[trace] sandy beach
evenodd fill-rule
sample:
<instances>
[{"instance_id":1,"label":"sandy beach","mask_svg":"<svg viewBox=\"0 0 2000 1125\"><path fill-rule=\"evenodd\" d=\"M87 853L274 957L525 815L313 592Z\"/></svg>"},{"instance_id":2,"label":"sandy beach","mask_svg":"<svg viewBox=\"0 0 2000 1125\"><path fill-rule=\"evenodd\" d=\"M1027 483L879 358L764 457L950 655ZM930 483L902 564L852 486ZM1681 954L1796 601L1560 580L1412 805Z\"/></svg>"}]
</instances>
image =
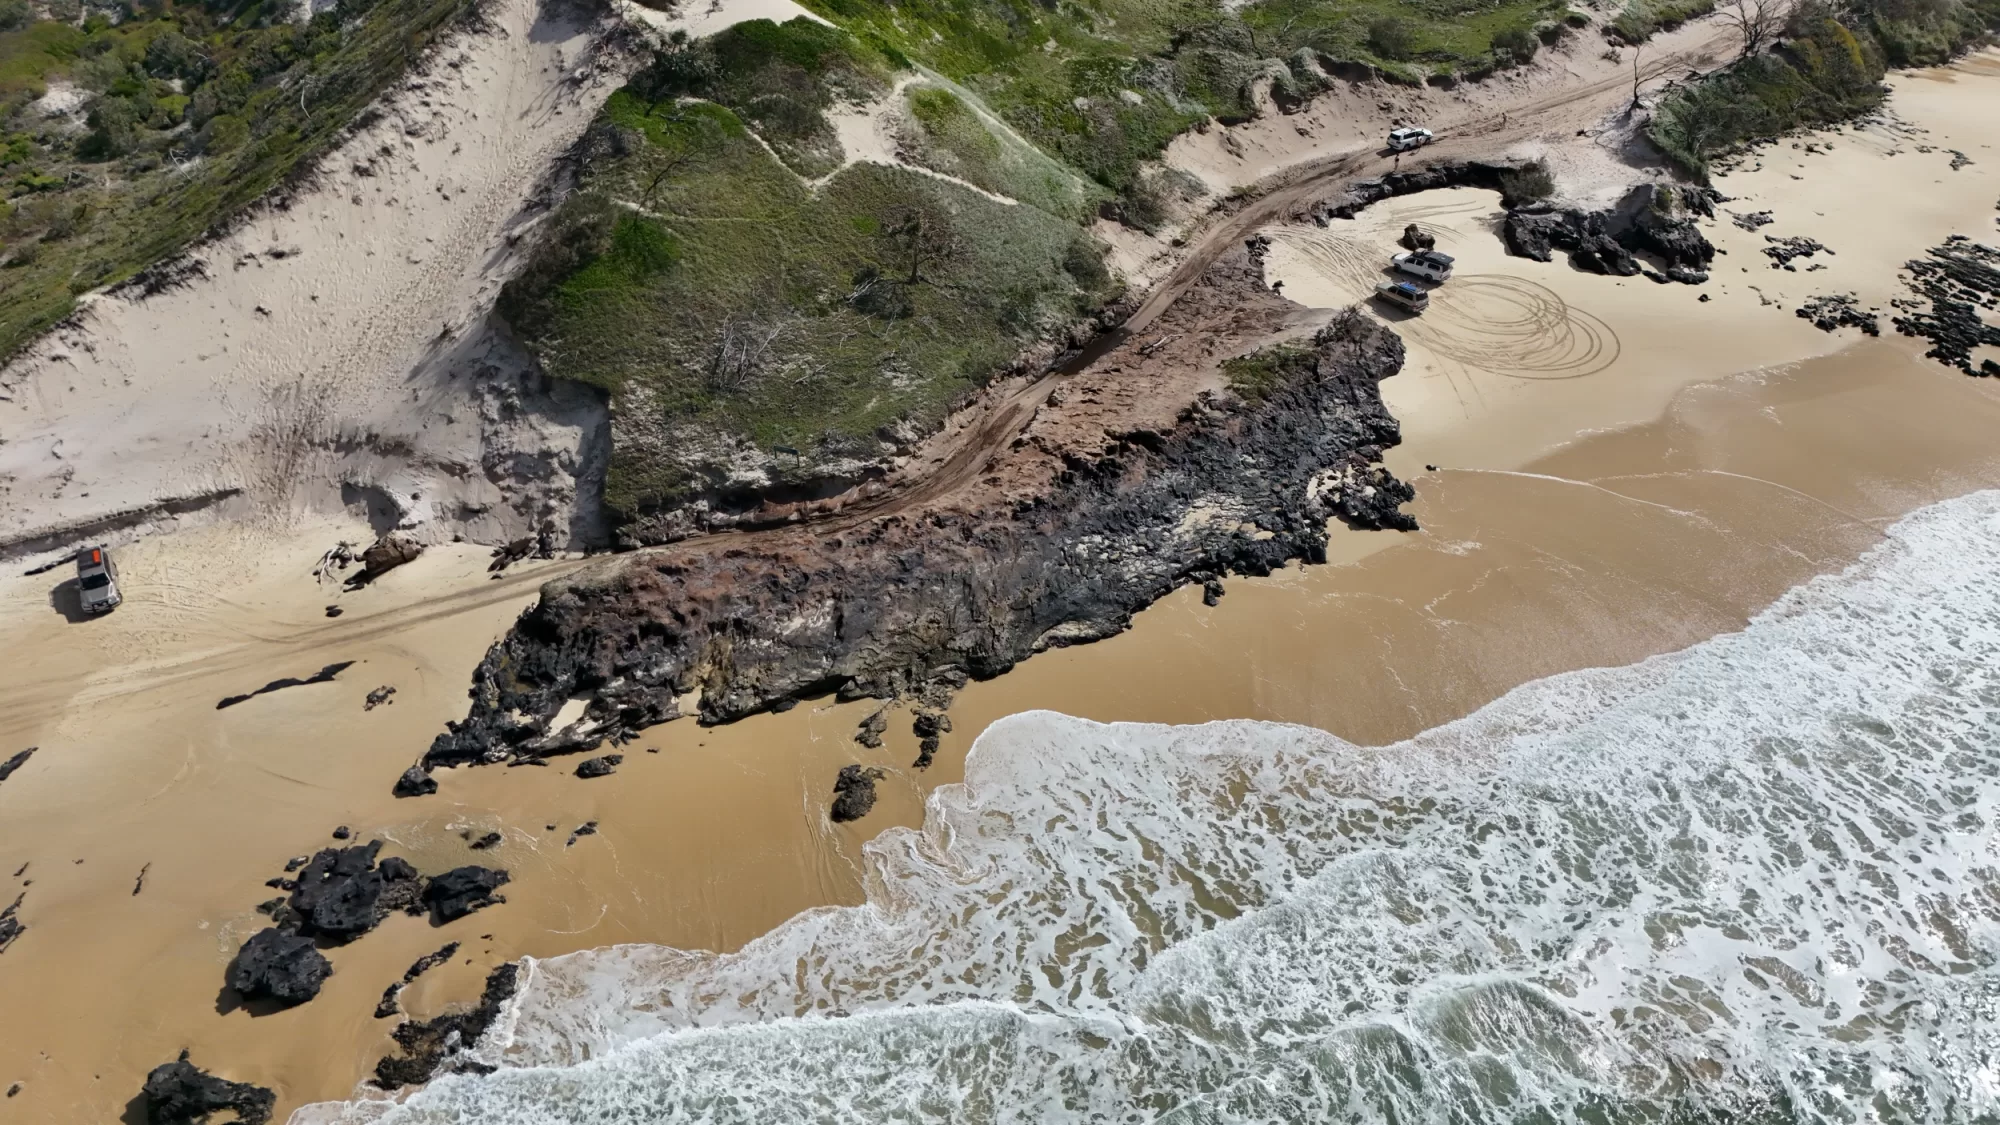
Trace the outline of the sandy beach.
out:
<instances>
[{"instance_id":1,"label":"sandy beach","mask_svg":"<svg viewBox=\"0 0 2000 1125\"><path fill-rule=\"evenodd\" d=\"M1105 721L1192 722L1240 716L1314 725L1365 745L1393 741L1465 714L1522 682L1568 669L1628 662L1734 629L1797 582L1847 565L1912 508L2000 483L2000 388L1924 360L1919 343L1823 333L1792 313L1805 297L1845 291L1879 307L1899 292L1898 267L1953 234L1991 238L2000 180L1990 109L2000 98L2000 55L1989 51L1947 68L1895 77L1887 118L1762 150L1717 181L1727 212L1772 211L1773 224L1753 233L1721 219L1704 229L1725 254L1705 288L1604 277L1504 256L1493 194L1459 189L1390 200L1343 224L1275 227L1266 275L1303 306L1332 311L1370 291L1395 234L1414 221L1459 259L1458 275L1424 319L1398 323L1411 359L1383 391L1405 434L1388 465L1416 485L1420 533L1339 533L1331 564L1230 581L1217 607L1190 586L1144 613L1125 636L1043 655L959 694L936 765L919 774L907 711L897 711L879 751L857 746L854 728L878 704L820 702L714 729L679 721L645 732L613 777L583 781L564 758L544 768L457 770L440 796L397 802L388 784L465 705L470 669L546 581L575 562L524 563L489 578L485 549L447 542L356 594L312 578L314 559L337 540L367 540L367 525L318 515L167 531L120 553L128 604L103 620L70 622L51 602L62 571L0 578L0 635L11 658L0 692L0 756L39 747L0 791L0 906L21 892L25 934L0 956L0 986L15 1017L0 1025L0 1087L20 1083L0 1121L117 1120L149 1069L188 1047L199 1064L279 1092L279 1118L308 1102L345 1098L388 1046L389 1021L369 1015L383 988L417 958L455 939L459 955L403 992L403 1009L423 1017L470 998L492 965L625 942L728 951L813 906L861 901L861 844L888 826L918 824L927 792L958 779L968 745L994 719L1037 707ZM328 845L342 824L431 872L477 861L509 868L508 901L441 928L404 917L329 955L336 972L317 1001L269 1016L223 1009L222 973L288 858ZM832 826L824 815L835 773L853 761L887 769L880 805L859 823ZM1765 234L1815 236L1836 251L1819 270L1777 271L1761 253ZM345 660L337 677L218 709L218 700ZM466 841L489 830L505 839L483 854ZM394 701L367 709L366 695L388 685Z\"/></svg>"}]
</instances>

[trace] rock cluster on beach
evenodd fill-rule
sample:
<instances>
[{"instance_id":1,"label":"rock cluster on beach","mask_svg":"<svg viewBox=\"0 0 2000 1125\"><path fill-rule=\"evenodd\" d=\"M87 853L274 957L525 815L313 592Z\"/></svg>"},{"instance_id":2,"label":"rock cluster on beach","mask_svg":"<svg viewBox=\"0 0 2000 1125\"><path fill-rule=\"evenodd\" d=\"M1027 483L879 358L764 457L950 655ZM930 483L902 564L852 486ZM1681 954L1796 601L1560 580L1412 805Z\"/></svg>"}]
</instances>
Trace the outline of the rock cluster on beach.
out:
<instances>
[{"instance_id":1,"label":"rock cluster on beach","mask_svg":"<svg viewBox=\"0 0 2000 1125\"><path fill-rule=\"evenodd\" d=\"M268 1000L287 1007L313 999L333 969L320 948L351 941L369 932L396 911L417 915L431 913L440 925L505 899L494 892L510 880L507 871L467 865L427 880L400 856L377 859L384 842L375 839L364 845L323 849L309 858L293 859L285 869L297 876L271 881L291 893L258 906L274 923L245 942L227 969L227 986L247 1000Z\"/></svg>"},{"instance_id":2,"label":"rock cluster on beach","mask_svg":"<svg viewBox=\"0 0 2000 1125\"><path fill-rule=\"evenodd\" d=\"M1976 368L1971 359L1979 346L2000 347L2000 329L1986 322L1985 316L2000 310L2000 250L1957 234L1925 256L1906 265L1916 297L1894 302L1908 312L1892 321L1900 333L1929 340L1932 345L1925 355L1969 374L2000 377L2000 363L1985 358Z\"/></svg>"},{"instance_id":3,"label":"rock cluster on beach","mask_svg":"<svg viewBox=\"0 0 2000 1125\"><path fill-rule=\"evenodd\" d=\"M271 1118L275 1103L274 1091L246 1083L234 1082L211 1075L190 1062L188 1052L184 1050L175 1061L159 1065L148 1074L141 1094L147 1125L204 1125L224 1113L231 1113L238 1125L265 1125Z\"/></svg>"},{"instance_id":4,"label":"rock cluster on beach","mask_svg":"<svg viewBox=\"0 0 2000 1125\"><path fill-rule=\"evenodd\" d=\"M391 1033L403 1054L380 1059L371 1082L380 1089L393 1090L430 1080L455 1052L472 1047L497 1016L502 1005L515 994L519 984L519 965L511 962L496 967L488 976L479 1003L467 1011L448 1013L427 1021L405 1021ZM452 1068L458 1072L487 1073L492 1068L462 1059Z\"/></svg>"},{"instance_id":5,"label":"rock cluster on beach","mask_svg":"<svg viewBox=\"0 0 2000 1125\"><path fill-rule=\"evenodd\" d=\"M727 721L813 694L893 698L933 683L997 676L1039 650L1100 639L1126 629L1132 614L1179 586L1233 572L1264 575L1292 560L1322 561L1329 517L1363 528L1414 528L1400 508L1414 493L1377 466L1383 450L1401 438L1376 385L1400 369L1404 349L1395 334L1352 310L1335 318L1267 392L1252 399L1208 390L1166 426L1121 434L1096 458L1075 457L1047 493L874 519L827 541L734 550L681 549L624 557L554 582L476 670L470 715L441 735L396 791L413 794L434 785L429 768L580 751L678 715L676 698L700 687L703 721ZM1210 268L1214 298L1240 307L1247 294L1268 294L1251 252L1239 250ZM550 731L555 713L572 698L588 698L588 723Z\"/></svg>"},{"instance_id":6,"label":"rock cluster on beach","mask_svg":"<svg viewBox=\"0 0 2000 1125\"><path fill-rule=\"evenodd\" d=\"M1536 204L1508 211L1501 234L1510 253L1533 260L1551 262L1555 250L1565 250L1573 266L1593 272L1619 276L1637 276L1646 270L1638 254L1647 254L1664 263L1663 278L1690 284L1704 283L1716 250L1693 220L1697 217L1712 217L1717 195L1708 189L1647 184L1636 188L1610 210L1586 211Z\"/></svg>"},{"instance_id":7,"label":"rock cluster on beach","mask_svg":"<svg viewBox=\"0 0 2000 1125\"><path fill-rule=\"evenodd\" d=\"M880 767L864 767L858 764L851 764L840 769L834 785L834 797L828 815L834 823L851 822L862 818L874 807L877 797L875 790L876 783L887 774Z\"/></svg>"}]
</instances>

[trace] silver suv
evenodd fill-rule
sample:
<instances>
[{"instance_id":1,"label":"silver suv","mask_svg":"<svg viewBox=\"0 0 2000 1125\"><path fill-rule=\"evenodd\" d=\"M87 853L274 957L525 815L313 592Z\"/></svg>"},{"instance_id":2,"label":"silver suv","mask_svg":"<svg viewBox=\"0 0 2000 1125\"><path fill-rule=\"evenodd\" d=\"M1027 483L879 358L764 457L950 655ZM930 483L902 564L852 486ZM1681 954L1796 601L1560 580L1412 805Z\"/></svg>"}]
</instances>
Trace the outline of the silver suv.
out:
<instances>
[{"instance_id":1,"label":"silver suv","mask_svg":"<svg viewBox=\"0 0 2000 1125\"><path fill-rule=\"evenodd\" d=\"M86 614L97 614L110 611L123 601L117 582L117 569L107 549L101 545L81 550L76 557L81 608Z\"/></svg>"}]
</instances>

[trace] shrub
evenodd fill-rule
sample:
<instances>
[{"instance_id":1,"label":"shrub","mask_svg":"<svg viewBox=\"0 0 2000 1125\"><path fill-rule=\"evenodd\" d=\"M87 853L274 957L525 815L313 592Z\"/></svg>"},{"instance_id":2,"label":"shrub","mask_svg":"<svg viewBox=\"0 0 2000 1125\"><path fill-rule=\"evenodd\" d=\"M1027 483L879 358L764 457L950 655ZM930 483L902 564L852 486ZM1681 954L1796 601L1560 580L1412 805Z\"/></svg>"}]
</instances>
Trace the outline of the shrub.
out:
<instances>
[{"instance_id":1,"label":"shrub","mask_svg":"<svg viewBox=\"0 0 2000 1125\"><path fill-rule=\"evenodd\" d=\"M1498 175L1503 205L1510 208L1548 198L1555 192L1555 181L1545 162L1536 161L1519 167L1505 169Z\"/></svg>"},{"instance_id":2,"label":"shrub","mask_svg":"<svg viewBox=\"0 0 2000 1125\"><path fill-rule=\"evenodd\" d=\"M1377 19L1369 25L1367 41L1369 49L1378 56L1393 61L1406 61L1412 58L1417 50L1417 29L1410 21L1401 17L1390 16Z\"/></svg>"},{"instance_id":3,"label":"shrub","mask_svg":"<svg viewBox=\"0 0 2000 1125\"><path fill-rule=\"evenodd\" d=\"M0 32L19 30L28 26L34 22L36 15L33 5L26 0L0 0Z\"/></svg>"}]
</instances>

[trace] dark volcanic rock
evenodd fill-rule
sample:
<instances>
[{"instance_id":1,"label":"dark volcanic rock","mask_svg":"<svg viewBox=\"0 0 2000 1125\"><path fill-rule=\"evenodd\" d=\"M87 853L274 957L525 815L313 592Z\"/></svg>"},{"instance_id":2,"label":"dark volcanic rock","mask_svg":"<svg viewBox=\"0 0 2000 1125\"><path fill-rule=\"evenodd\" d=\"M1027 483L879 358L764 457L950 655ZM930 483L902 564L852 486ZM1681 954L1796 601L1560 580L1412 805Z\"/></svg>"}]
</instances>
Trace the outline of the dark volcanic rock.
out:
<instances>
[{"instance_id":1,"label":"dark volcanic rock","mask_svg":"<svg viewBox=\"0 0 2000 1125\"><path fill-rule=\"evenodd\" d=\"M1435 237L1431 234L1422 230L1416 223L1407 224L1399 240L1400 244L1406 249L1414 251L1418 250L1431 249L1435 248Z\"/></svg>"},{"instance_id":2,"label":"dark volcanic rock","mask_svg":"<svg viewBox=\"0 0 2000 1125\"><path fill-rule=\"evenodd\" d=\"M469 843L469 847L474 850L487 850L499 845L503 840L502 834L496 831L489 831L477 839Z\"/></svg>"},{"instance_id":3,"label":"dark volcanic rock","mask_svg":"<svg viewBox=\"0 0 2000 1125\"><path fill-rule=\"evenodd\" d=\"M505 898L495 893L499 887L510 881L508 871L469 865L454 869L429 881L423 892L423 901L430 906L441 923L448 923L487 906L506 902Z\"/></svg>"},{"instance_id":4,"label":"dark volcanic rock","mask_svg":"<svg viewBox=\"0 0 2000 1125\"><path fill-rule=\"evenodd\" d=\"M856 739L859 744L867 748L876 749L881 747L888 722L888 711L886 707L877 710L861 723L857 730Z\"/></svg>"},{"instance_id":5,"label":"dark volcanic rock","mask_svg":"<svg viewBox=\"0 0 2000 1125\"><path fill-rule=\"evenodd\" d=\"M25 932L26 926L18 920L17 913L26 893L20 891L14 901L0 911L0 953L4 953L9 946Z\"/></svg>"},{"instance_id":6,"label":"dark volcanic rock","mask_svg":"<svg viewBox=\"0 0 2000 1125\"><path fill-rule=\"evenodd\" d=\"M229 967L227 981L229 987L247 999L274 999L286 1005L295 1005L313 999L332 970L329 963L309 938L274 927L259 932L243 945Z\"/></svg>"},{"instance_id":7,"label":"dark volcanic rock","mask_svg":"<svg viewBox=\"0 0 2000 1125\"><path fill-rule=\"evenodd\" d=\"M842 698L894 697L927 683L998 676L1037 651L1109 637L1127 628L1133 614L1183 584L1230 572L1262 576L1293 560L1324 561L1328 516L1362 528L1412 529L1416 522L1398 509L1414 492L1378 466L1383 449L1400 441L1399 427L1383 406L1376 383L1401 369L1401 340L1361 313L1340 314L1279 371L1272 387L1255 401L1206 393L1161 430L1117 435L1100 455L1073 458L1051 490L882 517L794 548L677 548L618 557L551 583L476 671L470 713L433 742L425 766L504 761L582 749L548 728L565 701L585 696L597 730L628 733L677 716L676 697L700 689L702 721L725 722L766 709L779 700L837 691ZM1239 249L1210 269L1220 291L1265 292L1250 254ZM1188 521L1197 507L1220 518Z\"/></svg>"},{"instance_id":8,"label":"dark volcanic rock","mask_svg":"<svg viewBox=\"0 0 2000 1125\"><path fill-rule=\"evenodd\" d=\"M438 784L422 765L413 765L400 776L393 789L393 796L400 798L428 795L437 792Z\"/></svg>"},{"instance_id":9,"label":"dark volcanic rock","mask_svg":"<svg viewBox=\"0 0 2000 1125\"><path fill-rule=\"evenodd\" d=\"M405 1021L391 1034L404 1052L402 1056L382 1058L375 1068L374 1084L387 1091L428 1081L447 1063L449 1054L473 1046L497 1016L502 1005L513 996L518 986L518 965L511 962L498 967L488 976L479 1004L467 1012L449 1013L428 1021ZM456 1070L484 1071L476 1064L469 1063L450 1068Z\"/></svg>"},{"instance_id":10,"label":"dark volcanic rock","mask_svg":"<svg viewBox=\"0 0 2000 1125\"><path fill-rule=\"evenodd\" d=\"M1501 234L1510 253L1533 260L1551 262L1555 250L1564 250L1577 268L1619 276L1635 276L1643 270L1634 253L1643 253L1659 260L1664 268L1658 277L1690 284L1704 283L1716 250L1695 224L1694 217L1712 215L1715 195L1707 189L1642 184L1612 208L1594 213L1537 204L1508 212Z\"/></svg>"},{"instance_id":11,"label":"dark volcanic rock","mask_svg":"<svg viewBox=\"0 0 2000 1125\"><path fill-rule=\"evenodd\" d=\"M1943 245L1930 250L1926 258L1907 263L1911 285L1920 298L1896 302L1911 313L1894 318L1893 323L1901 334L1928 339L1932 345L1925 355L1967 373L1991 377L2000 374L2000 365L1987 358L1976 370L1972 364L1973 350L1980 346L2000 347L2000 328L1987 323L1980 310L2000 311L2000 250L1959 236L1954 236Z\"/></svg>"},{"instance_id":12,"label":"dark volcanic rock","mask_svg":"<svg viewBox=\"0 0 2000 1125\"><path fill-rule=\"evenodd\" d=\"M275 1101L274 1092L251 1084L233 1082L209 1074L190 1063L188 1051L183 1050L176 1061L158 1066L149 1073L142 1091L147 1125L203 1125L218 1113L233 1112L239 1125L264 1125L270 1120Z\"/></svg>"},{"instance_id":13,"label":"dark volcanic rock","mask_svg":"<svg viewBox=\"0 0 2000 1125\"><path fill-rule=\"evenodd\" d=\"M387 987L374 1012L375 1018L389 1018L398 1012L398 999L401 989L422 974L449 960L459 950L459 942L453 941L419 959L410 966L400 980Z\"/></svg>"},{"instance_id":14,"label":"dark volcanic rock","mask_svg":"<svg viewBox=\"0 0 2000 1125\"><path fill-rule=\"evenodd\" d=\"M1796 315L1811 322L1822 331L1832 332L1842 327L1853 327L1870 336L1880 336L1879 318L1876 312L1861 307L1853 294L1836 294L1810 298L1796 310Z\"/></svg>"},{"instance_id":15,"label":"dark volcanic rock","mask_svg":"<svg viewBox=\"0 0 2000 1125\"><path fill-rule=\"evenodd\" d=\"M596 834L598 830L598 821L592 820L574 829L569 835L566 841L565 847L573 846L580 838Z\"/></svg>"},{"instance_id":16,"label":"dark volcanic rock","mask_svg":"<svg viewBox=\"0 0 2000 1125\"><path fill-rule=\"evenodd\" d=\"M575 771L577 777L587 779L603 777L612 774L618 765L622 764L623 755L607 755L588 759L580 763Z\"/></svg>"},{"instance_id":17,"label":"dark volcanic rock","mask_svg":"<svg viewBox=\"0 0 2000 1125\"><path fill-rule=\"evenodd\" d=\"M876 801L875 783L887 774L880 767L864 767L858 764L852 764L842 768L836 780L834 788L835 795L829 814L832 821L842 823L858 820L871 811Z\"/></svg>"},{"instance_id":18,"label":"dark volcanic rock","mask_svg":"<svg viewBox=\"0 0 2000 1125\"><path fill-rule=\"evenodd\" d=\"M297 916L303 933L344 941L370 931L388 912L377 909L386 879L374 866L383 841L375 840L360 846L320 850L299 873L289 905Z\"/></svg>"},{"instance_id":19,"label":"dark volcanic rock","mask_svg":"<svg viewBox=\"0 0 2000 1125\"><path fill-rule=\"evenodd\" d=\"M0 782L4 781L25 764L38 748L33 746L16 753L0 763Z\"/></svg>"}]
</instances>

